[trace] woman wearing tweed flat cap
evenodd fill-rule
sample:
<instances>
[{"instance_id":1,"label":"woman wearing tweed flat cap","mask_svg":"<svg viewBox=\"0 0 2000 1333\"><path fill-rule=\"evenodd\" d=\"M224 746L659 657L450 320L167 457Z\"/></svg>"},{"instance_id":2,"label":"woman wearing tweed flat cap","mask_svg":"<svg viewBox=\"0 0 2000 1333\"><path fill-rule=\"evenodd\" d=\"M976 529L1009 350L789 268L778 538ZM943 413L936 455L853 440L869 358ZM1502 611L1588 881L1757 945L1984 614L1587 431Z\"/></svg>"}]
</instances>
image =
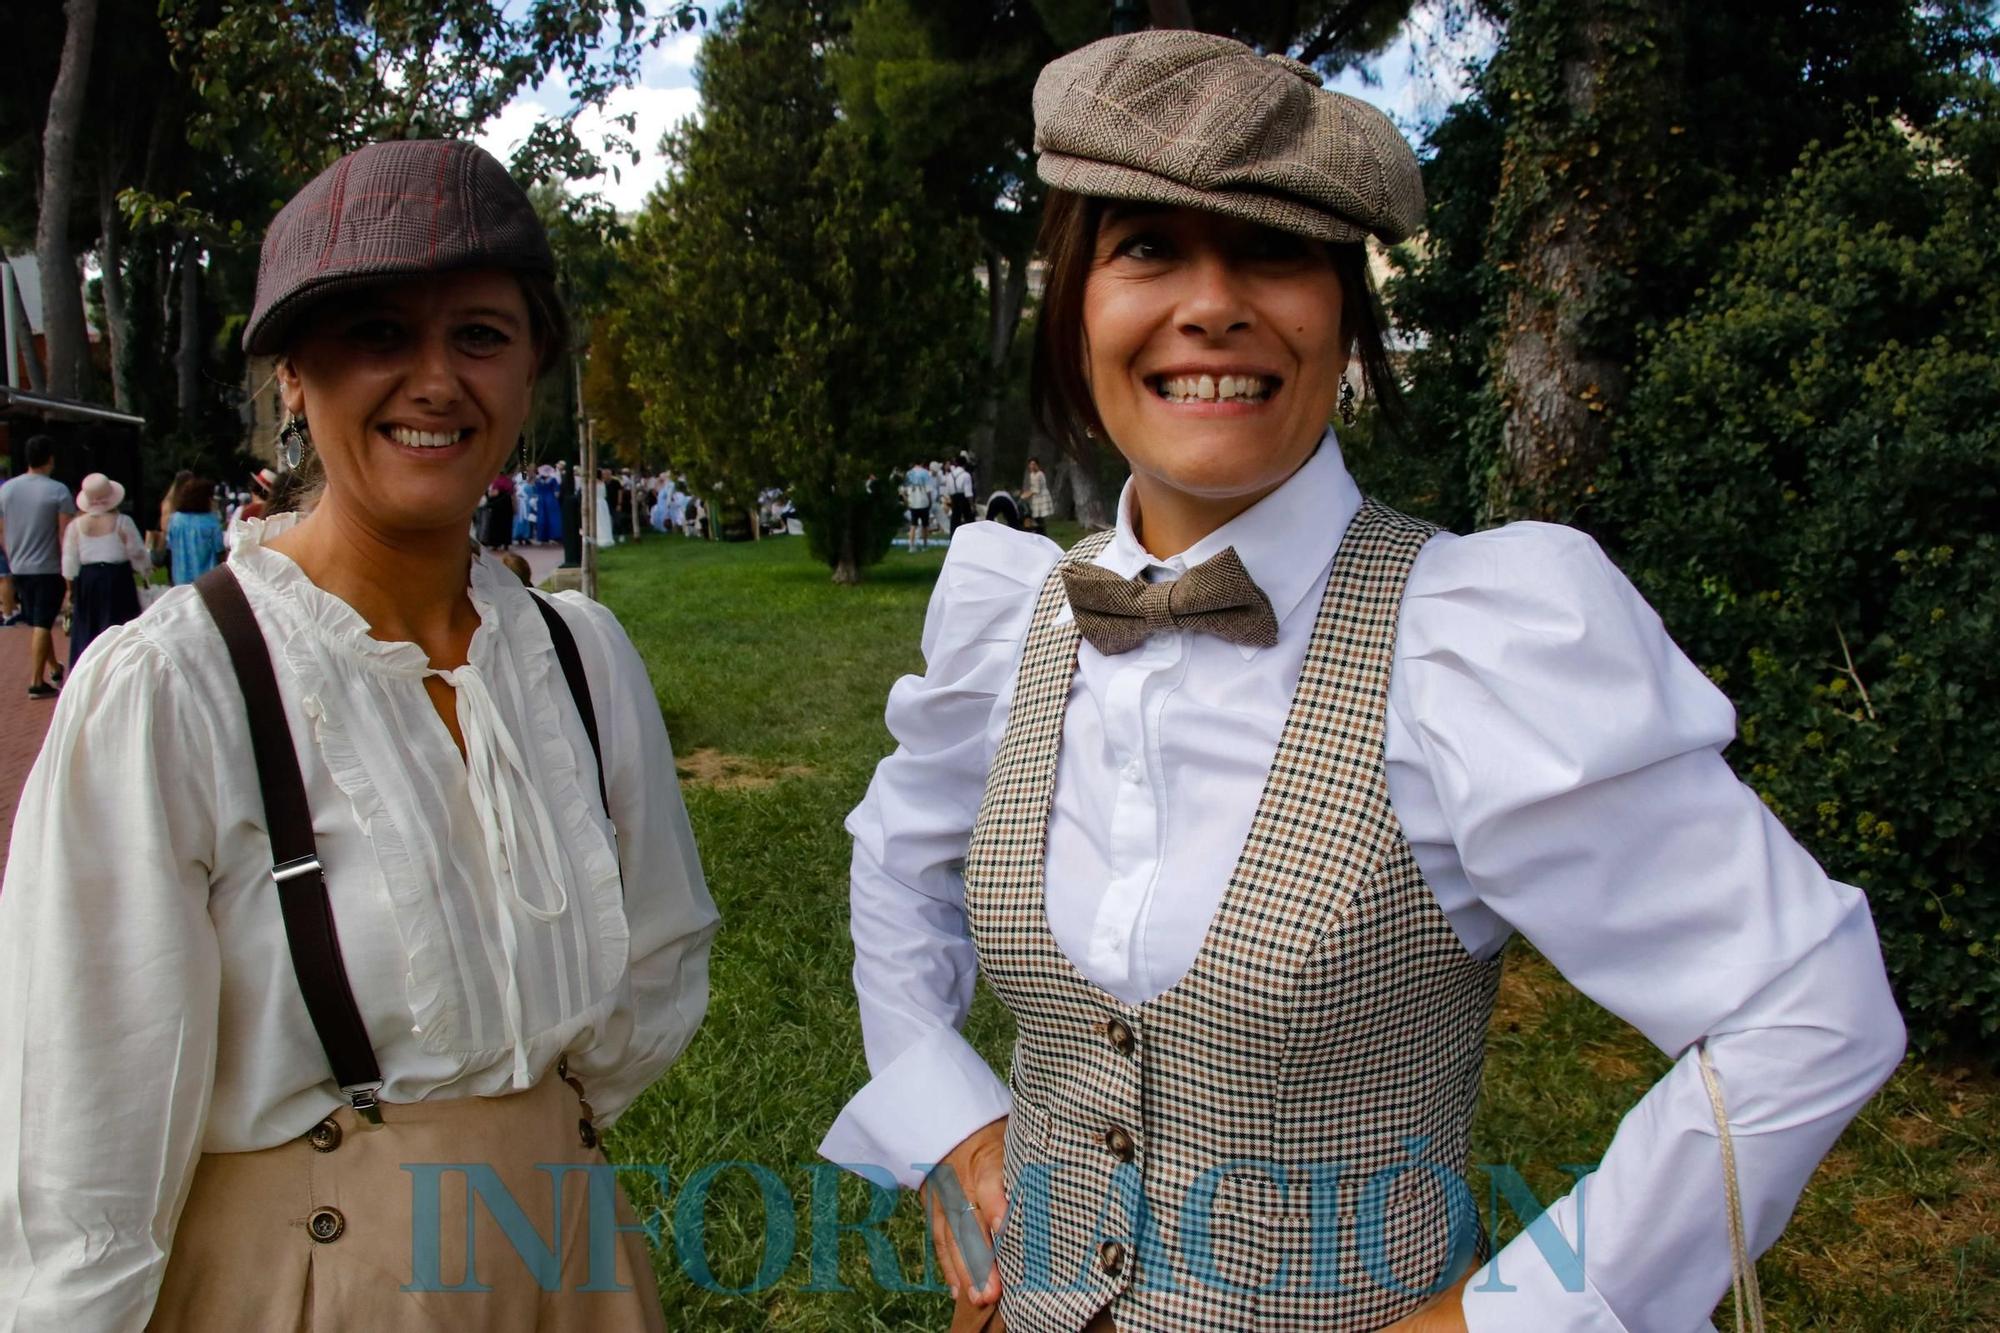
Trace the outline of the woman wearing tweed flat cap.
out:
<instances>
[{"instance_id":1,"label":"woman wearing tweed flat cap","mask_svg":"<svg viewBox=\"0 0 2000 1333\"><path fill-rule=\"evenodd\" d=\"M872 1080L844 1109L821 1151L916 1186L942 1161L966 1196L944 1217L945 1188L924 1191L961 1327L1053 1333L1269 1329L1684 1330L1703 1327L1737 1266L1726 1194L1740 1199L1742 1265L1774 1241L1819 1157L1899 1060L1903 1038L1864 899L1824 874L1723 762L1733 711L1588 536L1532 522L1465 537L1441 533L1363 497L1328 426L1349 364L1392 393L1362 239L1401 240L1423 220L1417 162L1387 119L1293 63L1197 32L1154 32L1096 43L1049 65L1034 94L1047 276L1036 350L1035 410L1058 439L1105 439L1131 464L1116 527L1071 549L983 523L955 538L923 633L927 672L896 684L887 717L899 744L850 818L855 976ZM1494 1258L1463 1175L1503 944L1516 932L1677 1060L1611 1139L1599 1170ZM1013 1014L1020 1035L1004 1082L958 1034L980 973ZM976 1243L998 1239L991 1275Z\"/></svg>"},{"instance_id":2,"label":"woman wearing tweed flat cap","mask_svg":"<svg viewBox=\"0 0 2000 1333\"><path fill-rule=\"evenodd\" d=\"M0 903L0 1090L12 1112L0 1152L0 1326L175 1329L656 1329L664 1326L646 1248L600 1150L596 1133L674 1062L703 1016L715 909L705 889L657 702L638 655L609 612L575 595L543 599L467 540L471 516L517 439L537 377L562 351L565 333L548 244L525 195L495 160L468 142L391 142L363 148L328 168L279 213L266 237L245 349L274 355L290 421L280 448L316 452L326 481L310 513L237 523L228 564L97 639L77 674L79 706L61 706L22 798Z\"/></svg>"}]
</instances>

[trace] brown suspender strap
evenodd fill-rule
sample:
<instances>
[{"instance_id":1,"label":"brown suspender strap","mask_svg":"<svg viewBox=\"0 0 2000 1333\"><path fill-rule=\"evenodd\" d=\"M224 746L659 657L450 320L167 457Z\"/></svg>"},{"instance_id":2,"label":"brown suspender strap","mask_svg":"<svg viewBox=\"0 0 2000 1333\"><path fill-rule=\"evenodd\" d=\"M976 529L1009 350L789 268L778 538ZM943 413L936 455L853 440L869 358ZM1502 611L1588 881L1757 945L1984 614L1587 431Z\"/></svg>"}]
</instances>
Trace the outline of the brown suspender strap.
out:
<instances>
[{"instance_id":1,"label":"brown suspender strap","mask_svg":"<svg viewBox=\"0 0 2000 1333\"><path fill-rule=\"evenodd\" d=\"M546 623L560 666L574 700L595 756L600 797L606 816L610 818L600 739L592 700L574 635L553 606L541 594L531 592L531 597Z\"/></svg>"},{"instance_id":2,"label":"brown suspender strap","mask_svg":"<svg viewBox=\"0 0 2000 1333\"><path fill-rule=\"evenodd\" d=\"M313 833L310 807L270 656L252 609L230 567L221 564L197 580L195 586L226 644L244 701L273 858L273 874L295 971L309 1015L339 1085L360 1115L380 1123L374 1095L383 1083L341 956L333 915Z\"/></svg>"}]
</instances>

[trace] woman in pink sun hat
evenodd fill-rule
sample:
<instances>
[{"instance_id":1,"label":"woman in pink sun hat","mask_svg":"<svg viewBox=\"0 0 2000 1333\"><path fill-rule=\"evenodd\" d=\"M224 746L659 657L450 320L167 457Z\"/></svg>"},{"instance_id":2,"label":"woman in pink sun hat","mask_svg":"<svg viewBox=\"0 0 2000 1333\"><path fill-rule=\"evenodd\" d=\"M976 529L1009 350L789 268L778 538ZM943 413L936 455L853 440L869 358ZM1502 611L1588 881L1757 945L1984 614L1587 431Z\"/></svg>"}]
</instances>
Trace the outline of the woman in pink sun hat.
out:
<instances>
[{"instance_id":1,"label":"woman in pink sun hat","mask_svg":"<svg viewBox=\"0 0 2000 1333\"><path fill-rule=\"evenodd\" d=\"M106 629L138 617L141 610L134 576L143 580L151 571L151 561L133 518L118 511L126 495L124 486L100 472L88 475L79 486L76 502L80 516L68 526L63 536L62 573L70 583L73 615L70 637L70 668L73 672L92 641Z\"/></svg>"}]
</instances>

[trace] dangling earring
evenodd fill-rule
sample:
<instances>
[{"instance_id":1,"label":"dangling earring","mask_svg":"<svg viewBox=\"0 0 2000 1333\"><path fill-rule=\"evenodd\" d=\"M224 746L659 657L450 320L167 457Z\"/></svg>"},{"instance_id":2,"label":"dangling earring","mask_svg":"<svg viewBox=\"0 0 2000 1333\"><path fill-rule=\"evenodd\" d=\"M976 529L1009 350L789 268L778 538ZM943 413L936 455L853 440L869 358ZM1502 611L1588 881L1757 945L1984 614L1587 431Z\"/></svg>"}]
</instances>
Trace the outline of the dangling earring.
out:
<instances>
[{"instance_id":1,"label":"dangling earring","mask_svg":"<svg viewBox=\"0 0 2000 1333\"><path fill-rule=\"evenodd\" d=\"M1338 410L1343 424L1351 426L1355 422L1356 412L1355 404L1356 396L1354 387L1351 381L1343 379L1340 390Z\"/></svg>"},{"instance_id":2,"label":"dangling earring","mask_svg":"<svg viewBox=\"0 0 2000 1333\"><path fill-rule=\"evenodd\" d=\"M278 437L278 450L280 465L286 471L297 471L310 440L302 418L292 417L287 420Z\"/></svg>"}]
</instances>

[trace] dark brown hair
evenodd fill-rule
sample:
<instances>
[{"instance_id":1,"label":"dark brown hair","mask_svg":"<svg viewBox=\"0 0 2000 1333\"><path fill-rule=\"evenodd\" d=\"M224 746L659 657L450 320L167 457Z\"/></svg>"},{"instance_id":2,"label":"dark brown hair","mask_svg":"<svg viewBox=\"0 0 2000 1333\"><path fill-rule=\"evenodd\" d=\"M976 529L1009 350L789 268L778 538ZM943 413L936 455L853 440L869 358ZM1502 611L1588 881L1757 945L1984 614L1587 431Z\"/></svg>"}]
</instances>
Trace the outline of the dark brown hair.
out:
<instances>
[{"instance_id":1,"label":"dark brown hair","mask_svg":"<svg viewBox=\"0 0 2000 1333\"><path fill-rule=\"evenodd\" d=\"M176 505L176 512L187 512L198 513L209 512L213 506L214 481L197 475L189 479L181 490Z\"/></svg>"},{"instance_id":2,"label":"dark brown hair","mask_svg":"<svg viewBox=\"0 0 2000 1333\"><path fill-rule=\"evenodd\" d=\"M169 513L179 508L181 498L187 485L196 475L190 470L180 469L169 485L163 498Z\"/></svg>"},{"instance_id":3,"label":"dark brown hair","mask_svg":"<svg viewBox=\"0 0 2000 1333\"><path fill-rule=\"evenodd\" d=\"M1088 451L1090 433L1104 430L1089 390L1083 312L1084 289L1093 263L1098 231L1110 201L1052 189L1046 199L1036 247L1044 265L1044 281L1037 319L1030 375L1030 412L1037 427L1076 456ZM1369 397L1377 403L1392 433L1400 433L1408 418L1386 344L1388 323L1370 279L1363 242L1330 243L1328 249L1341 286L1343 332L1350 346L1351 360L1359 363Z\"/></svg>"}]
</instances>

